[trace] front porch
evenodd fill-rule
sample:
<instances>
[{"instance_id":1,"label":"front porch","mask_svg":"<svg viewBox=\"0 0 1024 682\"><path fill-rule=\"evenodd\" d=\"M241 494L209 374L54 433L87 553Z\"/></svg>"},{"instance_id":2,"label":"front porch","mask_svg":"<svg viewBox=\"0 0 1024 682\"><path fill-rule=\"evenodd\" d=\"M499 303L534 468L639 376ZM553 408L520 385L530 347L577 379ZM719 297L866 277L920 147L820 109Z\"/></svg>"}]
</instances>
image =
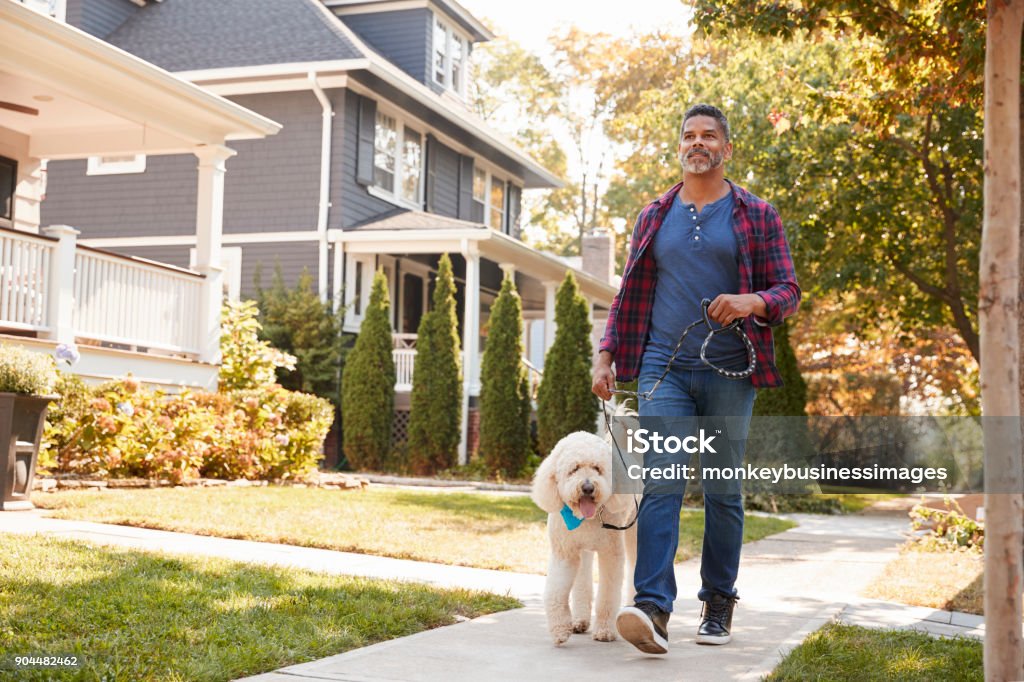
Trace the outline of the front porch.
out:
<instances>
[{"instance_id":1,"label":"front porch","mask_svg":"<svg viewBox=\"0 0 1024 682\"><path fill-rule=\"evenodd\" d=\"M262 138L280 131L280 125L21 4L0 1L0 86L6 105L0 109L0 283L0 337L48 354L59 344L77 344L82 358L72 371L96 382L131 373L143 381L172 389L182 385L211 388L216 386L222 292L221 242L225 161L236 153L225 145L229 140ZM40 226L40 205L46 195L46 164L57 159L89 159L89 173L144 172L147 156L190 153L196 157L198 172L195 224L196 252L194 271L89 248L78 243L79 230L67 225Z\"/></svg>"},{"instance_id":2,"label":"front porch","mask_svg":"<svg viewBox=\"0 0 1024 682\"><path fill-rule=\"evenodd\" d=\"M380 268L388 279L395 345L393 352L396 369L396 410L406 411L415 368L415 335L422 315L429 309L438 259L446 252L451 257L456 285L456 301L463 356L463 435L459 453L459 463L465 463L471 450L470 425L477 410L480 392L480 359L486 347L486 333L490 307L506 274L513 277L522 301L524 325L524 360L534 383L539 379L545 356L555 336L555 294L567 271L573 269L582 293L589 303L593 326L592 337L595 353L616 288L611 282L571 266L561 258L531 248L515 238L466 221L409 211L348 231L329 231L328 237L333 246L334 300L346 306L344 329L349 332L358 332L368 301L374 272Z\"/></svg>"}]
</instances>

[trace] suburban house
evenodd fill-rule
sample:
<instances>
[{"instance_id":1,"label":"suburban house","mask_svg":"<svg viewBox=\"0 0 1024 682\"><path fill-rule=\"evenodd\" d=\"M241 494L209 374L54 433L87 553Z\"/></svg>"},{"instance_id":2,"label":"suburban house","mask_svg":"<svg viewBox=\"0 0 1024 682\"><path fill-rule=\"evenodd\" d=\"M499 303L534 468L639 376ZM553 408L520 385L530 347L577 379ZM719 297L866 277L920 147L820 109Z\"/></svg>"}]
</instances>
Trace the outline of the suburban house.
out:
<instances>
[{"instance_id":1,"label":"suburban house","mask_svg":"<svg viewBox=\"0 0 1024 682\"><path fill-rule=\"evenodd\" d=\"M60 344L77 343L81 356L73 371L95 382L131 373L147 382L173 389L183 385L216 387L222 293L220 257L224 160L234 153L226 144L263 138L281 129L277 123L156 67L62 21L65 7L58 2L0 0L0 187L0 342L18 344L51 355ZM190 270L83 245L78 211L72 204L58 221L41 217L40 206L46 190L45 163L88 163L87 159L138 155L191 160L191 213L181 215L180 228L189 233L197 255ZM120 192L97 198L113 213L123 211Z\"/></svg>"},{"instance_id":2,"label":"suburban house","mask_svg":"<svg viewBox=\"0 0 1024 682\"><path fill-rule=\"evenodd\" d=\"M278 266L288 284L308 269L323 299L345 306L344 330L358 333L367 305L373 273L381 268L388 278L392 301L399 427L407 417L417 326L428 305L439 255L450 253L456 275L465 372L462 460L473 447L480 362L489 308L505 273L512 273L523 302L528 358L540 359L554 338L554 293L570 265L564 260L529 247L520 239L523 190L558 186L561 181L476 116L466 104L473 45L494 37L478 19L452 0L67 0L67 21L110 44L282 125L280 133L268 139L237 140L218 160L228 168L223 178L223 230L220 263L229 296L252 294L257 270L267 279ZM210 265L197 240L195 218L201 190L193 154L156 155L137 148L50 162L41 223L73 225L82 244L192 270ZM608 231L598 230L586 238L583 268L575 271L599 329L613 296L614 239Z\"/></svg>"}]
</instances>

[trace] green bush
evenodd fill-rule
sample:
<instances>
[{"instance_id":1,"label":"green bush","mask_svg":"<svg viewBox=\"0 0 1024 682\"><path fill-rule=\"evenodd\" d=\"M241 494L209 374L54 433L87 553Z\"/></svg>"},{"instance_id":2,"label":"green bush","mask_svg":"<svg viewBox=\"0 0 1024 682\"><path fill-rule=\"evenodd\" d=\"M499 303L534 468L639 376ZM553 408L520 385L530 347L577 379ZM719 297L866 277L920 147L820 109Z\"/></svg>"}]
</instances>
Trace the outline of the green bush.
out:
<instances>
[{"instance_id":1,"label":"green bush","mask_svg":"<svg viewBox=\"0 0 1024 682\"><path fill-rule=\"evenodd\" d=\"M72 449L77 444L86 428L91 425L89 406L92 396L90 389L80 378L72 374L59 372L53 391L61 398L49 405L39 456L38 467L43 470L71 472L76 464L85 464L82 460L72 456Z\"/></svg>"},{"instance_id":2,"label":"green bush","mask_svg":"<svg viewBox=\"0 0 1024 682\"><path fill-rule=\"evenodd\" d=\"M294 371L280 366L277 371L277 382L286 389L314 394L329 400L333 405L340 406L340 361L343 351L341 331L341 315L334 312L332 304L321 300L313 285L313 279L308 270L304 269L295 287L290 289L284 285L280 267L276 267L271 289L258 289L259 308L261 312L262 336L276 348L295 357Z\"/></svg>"},{"instance_id":3,"label":"green bush","mask_svg":"<svg viewBox=\"0 0 1024 682\"><path fill-rule=\"evenodd\" d=\"M462 383L454 281L450 259L447 254L443 254L440 260L433 297L433 309L422 317L417 334L417 352L411 399L408 451L408 461L413 472L423 475L431 475L454 466L461 437Z\"/></svg>"},{"instance_id":4,"label":"green bush","mask_svg":"<svg viewBox=\"0 0 1024 682\"><path fill-rule=\"evenodd\" d=\"M950 498L945 498L944 509L935 509L916 504L910 513L914 529L927 531L917 541L927 549L933 551L969 551L982 552L984 548L984 525L965 515L959 504Z\"/></svg>"},{"instance_id":5,"label":"green bush","mask_svg":"<svg viewBox=\"0 0 1024 682\"><path fill-rule=\"evenodd\" d=\"M58 377L53 358L18 346L2 343L0 347L0 392L34 395L51 395Z\"/></svg>"},{"instance_id":6,"label":"green bush","mask_svg":"<svg viewBox=\"0 0 1024 682\"><path fill-rule=\"evenodd\" d=\"M481 367L480 425L480 453L491 471L509 477L516 477L526 465L529 452L529 428L530 408L529 381L521 360L523 354L521 302L510 277L505 277L498 298L492 304L487 341Z\"/></svg>"},{"instance_id":7,"label":"green bush","mask_svg":"<svg viewBox=\"0 0 1024 682\"><path fill-rule=\"evenodd\" d=\"M370 300L355 346L346 358L342 382L342 424L344 453L353 469L380 469L389 460L394 404L395 369L392 354L393 347L389 300L386 278L381 270L374 277Z\"/></svg>"},{"instance_id":8,"label":"green bush","mask_svg":"<svg viewBox=\"0 0 1024 682\"><path fill-rule=\"evenodd\" d=\"M597 405L596 398L592 392L591 369L592 362L591 326L587 301L580 293L578 285L572 272L568 270L556 296L556 332L554 341L545 358L544 371L538 394L538 435L540 451L547 454L562 437L577 431L595 432Z\"/></svg>"},{"instance_id":9,"label":"green bush","mask_svg":"<svg viewBox=\"0 0 1024 682\"><path fill-rule=\"evenodd\" d=\"M254 388L275 383L277 368L295 369L295 357L276 349L268 342L258 337L262 327L258 320L259 310L255 301L226 301L222 313L222 333L220 344L222 359L218 377L220 390L226 392L234 390Z\"/></svg>"},{"instance_id":10,"label":"green bush","mask_svg":"<svg viewBox=\"0 0 1024 682\"><path fill-rule=\"evenodd\" d=\"M807 384L799 370L795 353L789 338L789 326L787 322L773 328L776 356L776 366L780 373L784 383L783 387L758 389L753 411L753 416L796 416L805 417L808 398Z\"/></svg>"}]
</instances>

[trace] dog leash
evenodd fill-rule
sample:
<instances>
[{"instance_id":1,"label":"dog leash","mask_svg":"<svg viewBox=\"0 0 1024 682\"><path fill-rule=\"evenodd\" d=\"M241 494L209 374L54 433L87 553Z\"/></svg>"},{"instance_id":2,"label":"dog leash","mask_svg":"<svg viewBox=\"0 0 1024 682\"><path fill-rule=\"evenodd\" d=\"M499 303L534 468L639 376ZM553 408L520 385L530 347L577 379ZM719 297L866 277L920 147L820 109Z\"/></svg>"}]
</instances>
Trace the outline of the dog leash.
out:
<instances>
[{"instance_id":1,"label":"dog leash","mask_svg":"<svg viewBox=\"0 0 1024 682\"><path fill-rule=\"evenodd\" d=\"M709 318L709 308L712 299L704 298L701 302L702 318L693 322L684 329L663 372L649 391L643 392L612 388L610 393L623 395L634 396L638 399L651 400L653 395L669 372L688 334L699 325L703 325L709 330L700 349L699 356L701 361L721 376L731 379L742 379L751 376L756 368L756 352L750 339L742 328L743 318L737 318L727 325L714 329ZM715 336L730 331L739 336L746 346L748 361L748 367L741 371L727 370L717 366L707 359L706 352L711 341ZM615 439L605 399L601 399L603 415L608 433L625 470L627 465L618 443ZM639 505L634 493L635 513L631 521L625 526L618 526L605 522L603 518L603 507L599 512L603 528L613 530L625 531L636 523L639 513Z\"/></svg>"}]
</instances>

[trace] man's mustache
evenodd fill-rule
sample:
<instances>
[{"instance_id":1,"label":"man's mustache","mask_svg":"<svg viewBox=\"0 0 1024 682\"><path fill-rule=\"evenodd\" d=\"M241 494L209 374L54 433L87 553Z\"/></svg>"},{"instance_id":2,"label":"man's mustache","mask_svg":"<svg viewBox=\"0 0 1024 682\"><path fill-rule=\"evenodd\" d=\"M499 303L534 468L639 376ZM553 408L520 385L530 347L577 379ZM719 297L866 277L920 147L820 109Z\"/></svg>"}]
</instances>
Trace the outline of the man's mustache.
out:
<instances>
[{"instance_id":1,"label":"man's mustache","mask_svg":"<svg viewBox=\"0 0 1024 682\"><path fill-rule=\"evenodd\" d=\"M694 150L687 154L687 158L697 155L702 155L706 157L710 158L710 153L703 150Z\"/></svg>"}]
</instances>

